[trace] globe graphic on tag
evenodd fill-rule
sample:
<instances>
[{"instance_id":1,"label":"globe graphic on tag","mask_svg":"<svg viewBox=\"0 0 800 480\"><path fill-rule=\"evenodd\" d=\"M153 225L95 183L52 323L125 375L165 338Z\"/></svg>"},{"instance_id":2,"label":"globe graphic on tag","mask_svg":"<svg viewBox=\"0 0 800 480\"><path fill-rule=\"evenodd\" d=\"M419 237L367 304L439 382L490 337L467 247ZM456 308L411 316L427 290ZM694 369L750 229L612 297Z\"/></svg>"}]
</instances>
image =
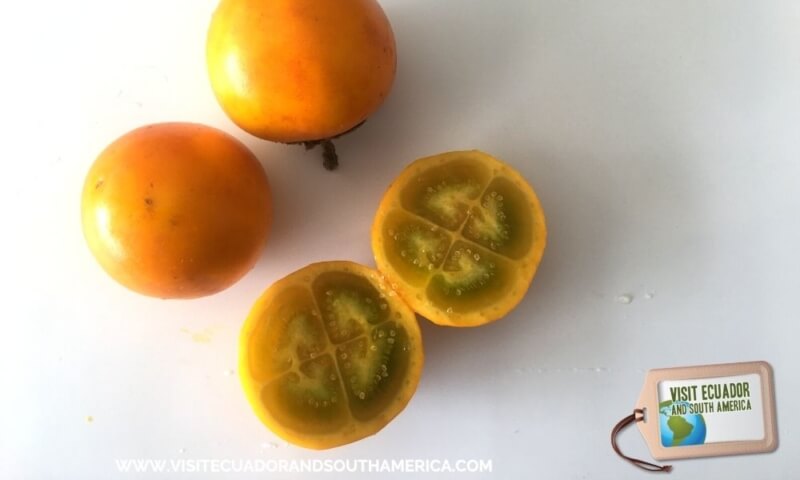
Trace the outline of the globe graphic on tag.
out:
<instances>
[{"instance_id":1,"label":"globe graphic on tag","mask_svg":"<svg viewBox=\"0 0 800 480\"><path fill-rule=\"evenodd\" d=\"M659 404L659 425L662 445L666 447L694 445L704 444L706 436L706 424L702 414L689 413L677 415L673 415L673 405L678 405L684 407L688 410L689 406L689 402L680 402L666 401Z\"/></svg>"}]
</instances>

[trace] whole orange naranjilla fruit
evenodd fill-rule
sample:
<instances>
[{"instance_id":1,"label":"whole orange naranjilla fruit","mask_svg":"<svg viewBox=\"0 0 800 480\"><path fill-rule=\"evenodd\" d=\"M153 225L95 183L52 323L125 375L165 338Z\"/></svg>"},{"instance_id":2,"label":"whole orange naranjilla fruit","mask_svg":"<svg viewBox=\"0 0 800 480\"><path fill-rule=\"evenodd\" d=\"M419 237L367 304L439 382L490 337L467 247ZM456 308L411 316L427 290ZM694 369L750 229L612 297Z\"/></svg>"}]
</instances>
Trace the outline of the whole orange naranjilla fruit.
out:
<instances>
[{"instance_id":1,"label":"whole orange naranjilla fruit","mask_svg":"<svg viewBox=\"0 0 800 480\"><path fill-rule=\"evenodd\" d=\"M233 284L254 266L266 241L271 221L271 197L267 176L255 156L236 139L214 128L190 123L162 123L139 128L124 135L108 146L95 161L86 178L82 198L82 221L84 235L92 252L105 271L121 284L142 294L164 298L192 298L216 293Z\"/></svg>"},{"instance_id":2,"label":"whole orange naranjilla fruit","mask_svg":"<svg viewBox=\"0 0 800 480\"><path fill-rule=\"evenodd\" d=\"M376 0L221 0L211 22L207 42L207 62L212 88L223 109L237 125L255 136L268 140L287 143L305 143L307 147L323 142L326 151L326 168L336 168L336 157L330 140L356 127L377 110L390 92L396 72L396 50L391 25Z\"/></svg>"}]
</instances>

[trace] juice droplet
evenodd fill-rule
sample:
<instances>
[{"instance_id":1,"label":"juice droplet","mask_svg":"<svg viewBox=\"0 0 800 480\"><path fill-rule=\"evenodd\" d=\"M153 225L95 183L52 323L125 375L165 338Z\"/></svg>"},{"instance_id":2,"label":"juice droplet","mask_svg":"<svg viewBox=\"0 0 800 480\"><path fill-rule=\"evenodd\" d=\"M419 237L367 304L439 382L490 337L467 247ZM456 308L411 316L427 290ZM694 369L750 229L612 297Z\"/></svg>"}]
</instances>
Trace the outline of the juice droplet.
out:
<instances>
[{"instance_id":1,"label":"juice droplet","mask_svg":"<svg viewBox=\"0 0 800 480\"><path fill-rule=\"evenodd\" d=\"M617 296L615 300L617 303L624 304L628 304L632 303L633 299L633 296L629 294L622 294Z\"/></svg>"}]
</instances>

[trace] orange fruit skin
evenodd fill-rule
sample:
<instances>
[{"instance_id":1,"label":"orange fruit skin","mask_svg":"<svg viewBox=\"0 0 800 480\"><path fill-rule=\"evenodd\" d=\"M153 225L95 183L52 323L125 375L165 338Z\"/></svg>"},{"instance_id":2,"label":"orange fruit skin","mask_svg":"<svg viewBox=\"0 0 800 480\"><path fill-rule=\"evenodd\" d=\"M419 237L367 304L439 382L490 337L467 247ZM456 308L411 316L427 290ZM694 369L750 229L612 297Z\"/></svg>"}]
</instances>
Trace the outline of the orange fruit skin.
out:
<instances>
[{"instance_id":1,"label":"orange fruit skin","mask_svg":"<svg viewBox=\"0 0 800 480\"><path fill-rule=\"evenodd\" d=\"M104 270L122 285L145 295L164 298L191 298L214 294L233 284L254 266L266 241L271 221L271 196L267 176L255 156L236 139L214 128L191 123L162 123L139 128L124 135L109 145L94 162L85 180L81 205L83 233L91 251Z\"/></svg>"},{"instance_id":2,"label":"orange fruit skin","mask_svg":"<svg viewBox=\"0 0 800 480\"><path fill-rule=\"evenodd\" d=\"M221 0L211 22L207 39L207 66L213 90L224 111L239 127L260 138L280 142L293 142L327 139L350 130L375 112L390 92L396 72L396 50L394 37L389 21L376 0Z\"/></svg>"}]
</instances>

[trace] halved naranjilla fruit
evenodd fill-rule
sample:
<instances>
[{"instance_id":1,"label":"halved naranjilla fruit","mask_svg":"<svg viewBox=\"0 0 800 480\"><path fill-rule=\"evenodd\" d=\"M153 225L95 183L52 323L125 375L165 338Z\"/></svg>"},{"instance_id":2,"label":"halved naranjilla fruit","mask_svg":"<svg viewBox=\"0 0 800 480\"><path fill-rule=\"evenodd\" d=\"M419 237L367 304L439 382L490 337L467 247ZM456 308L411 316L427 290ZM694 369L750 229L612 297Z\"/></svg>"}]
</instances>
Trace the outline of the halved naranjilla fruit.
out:
<instances>
[{"instance_id":1,"label":"halved naranjilla fruit","mask_svg":"<svg viewBox=\"0 0 800 480\"><path fill-rule=\"evenodd\" d=\"M535 192L516 170L479 150L446 153L420 159L408 166L391 185L382 199L372 227L372 246L378 270L384 273L392 286L415 311L437 324L462 327L483 325L503 317L521 301L535 274L546 244L546 226L543 212Z\"/></svg>"},{"instance_id":2,"label":"halved naranjilla fruit","mask_svg":"<svg viewBox=\"0 0 800 480\"><path fill-rule=\"evenodd\" d=\"M241 333L239 367L240 377L249 401L259 418L275 433L287 441L307 448L326 449L349 443L376 433L393 419L406 405L415 391L420 377L424 358L419 328L414 312L396 294L376 271L351 262L336 261L312 264L283 278L271 286L254 305Z\"/></svg>"}]
</instances>

